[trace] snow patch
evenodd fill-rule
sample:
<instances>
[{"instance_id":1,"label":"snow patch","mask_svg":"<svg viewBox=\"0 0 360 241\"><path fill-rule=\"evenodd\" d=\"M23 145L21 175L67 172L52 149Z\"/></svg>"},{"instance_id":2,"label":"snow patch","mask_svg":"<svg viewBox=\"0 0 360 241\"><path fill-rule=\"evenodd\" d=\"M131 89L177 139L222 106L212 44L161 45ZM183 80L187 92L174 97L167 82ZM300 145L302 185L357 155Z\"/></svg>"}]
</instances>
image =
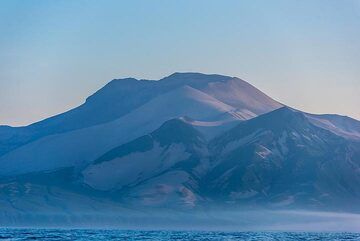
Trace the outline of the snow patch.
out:
<instances>
[{"instance_id":1,"label":"snow patch","mask_svg":"<svg viewBox=\"0 0 360 241\"><path fill-rule=\"evenodd\" d=\"M185 147L181 144L173 144L167 149L161 148L159 144L156 142L152 150L144 152L135 152L121 158L116 158L112 160L93 165L91 165L82 172L84 178L84 182L95 189L106 191L104 190L110 190L115 188L119 189L124 186L133 184L142 180L144 180L161 172L169 168L178 162L189 158L190 154L185 152Z\"/></svg>"}]
</instances>

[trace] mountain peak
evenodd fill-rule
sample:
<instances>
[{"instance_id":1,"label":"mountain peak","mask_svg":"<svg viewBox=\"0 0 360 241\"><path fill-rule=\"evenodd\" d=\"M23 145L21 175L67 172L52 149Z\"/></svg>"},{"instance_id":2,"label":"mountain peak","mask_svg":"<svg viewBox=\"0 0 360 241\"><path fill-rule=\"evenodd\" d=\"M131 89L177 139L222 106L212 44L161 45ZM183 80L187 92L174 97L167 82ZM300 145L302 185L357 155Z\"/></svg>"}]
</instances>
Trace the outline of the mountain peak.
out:
<instances>
[{"instance_id":1,"label":"mountain peak","mask_svg":"<svg viewBox=\"0 0 360 241\"><path fill-rule=\"evenodd\" d=\"M195 72L176 72L160 80L161 81L173 81L171 82L178 81L182 81L180 82L189 81L198 81L203 82L203 81L207 82L222 81L227 80L233 78L229 76L220 75L216 74L207 74Z\"/></svg>"},{"instance_id":2,"label":"mountain peak","mask_svg":"<svg viewBox=\"0 0 360 241\"><path fill-rule=\"evenodd\" d=\"M202 135L194 128L189 124L186 123L182 120L178 118L174 119L169 120L162 124L160 128L151 133L151 136L155 139L162 145L167 145L173 143L198 143L202 140Z\"/></svg>"},{"instance_id":3,"label":"mountain peak","mask_svg":"<svg viewBox=\"0 0 360 241\"><path fill-rule=\"evenodd\" d=\"M285 106L275 110L269 113L264 114L257 117L241 123L225 133L221 137L216 139L224 138L228 140L236 139L240 136L246 136L261 130L269 130L276 133L280 133L287 129L287 130L306 129L309 127L310 123L306 118L304 114L300 112Z\"/></svg>"},{"instance_id":4,"label":"mountain peak","mask_svg":"<svg viewBox=\"0 0 360 241\"><path fill-rule=\"evenodd\" d=\"M182 143L187 145L196 144L200 144L202 139L202 135L194 128L189 124L185 123L182 119L176 118L177 119L172 119L165 122L157 129L151 133L147 135L142 136L136 139L112 149L94 161L93 163L97 164L103 162L108 161L117 157L122 157L129 154L133 152L142 152L147 151L153 148L154 141L158 142L162 146L166 146L170 145L174 143Z\"/></svg>"},{"instance_id":5,"label":"mountain peak","mask_svg":"<svg viewBox=\"0 0 360 241\"><path fill-rule=\"evenodd\" d=\"M303 113L301 112L286 106L284 106L273 111L262 115L257 118L249 121L252 122L258 122L257 125L261 123L261 126L265 126L277 129L281 129L285 126L290 126L308 123L308 121Z\"/></svg>"},{"instance_id":6,"label":"mountain peak","mask_svg":"<svg viewBox=\"0 0 360 241\"><path fill-rule=\"evenodd\" d=\"M131 83L139 81L138 79L130 77L126 77L128 78L115 79L111 80L108 84L112 84L117 83L121 81L123 83L127 83L125 82Z\"/></svg>"}]
</instances>

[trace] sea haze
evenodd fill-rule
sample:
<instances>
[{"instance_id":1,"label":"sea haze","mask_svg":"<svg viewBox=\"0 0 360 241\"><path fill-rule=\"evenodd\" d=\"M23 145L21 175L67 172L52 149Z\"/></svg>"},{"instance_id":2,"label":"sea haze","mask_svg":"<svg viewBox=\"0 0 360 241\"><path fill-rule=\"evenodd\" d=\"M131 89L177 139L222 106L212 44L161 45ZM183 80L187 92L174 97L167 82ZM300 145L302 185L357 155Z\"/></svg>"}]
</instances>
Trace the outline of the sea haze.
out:
<instances>
[{"instance_id":1,"label":"sea haze","mask_svg":"<svg viewBox=\"0 0 360 241\"><path fill-rule=\"evenodd\" d=\"M169 231L130 231L126 230L122 231L118 230L99 230L93 229L89 230L79 229L66 230L62 229L0 229L0 237L9 240L35 240L33 239L52 241L64 240L79 241L90 241L127 240L192 240L196 241L205 240L239 240L248 241L252 240L267 241L277 240L288 241L300 240L304 241L321 240L355 241L360 239L360 234L348 233L312 233L300 232L294 233L288 232L284 233L274 232L221 232Z\"/></svg>"}]
</instances>

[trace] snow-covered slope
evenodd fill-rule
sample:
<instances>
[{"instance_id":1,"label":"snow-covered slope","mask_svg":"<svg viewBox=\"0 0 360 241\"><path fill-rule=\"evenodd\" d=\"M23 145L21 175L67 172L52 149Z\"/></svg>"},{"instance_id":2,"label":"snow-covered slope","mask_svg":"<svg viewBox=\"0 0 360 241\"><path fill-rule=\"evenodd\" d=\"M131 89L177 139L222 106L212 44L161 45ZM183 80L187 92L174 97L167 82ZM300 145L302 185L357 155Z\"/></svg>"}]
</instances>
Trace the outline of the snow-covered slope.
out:
<instances>
[{"instance_id":1,"label":"snow-covered slope","mask_svg":"<svg viewBox=\"0 0 360 241\"><path fill-rule=\"evenodd\" d=\"M360 121L344 116L336 115L322 115L306 114L306 115L311 122L315 125L322 128L326 129L340 136L347 138L360 140Z\"/></svg>"},{"instance_id":2,"label":"snow-covered slope","mask_svg":"<svg viewBox=\"0 0 360 241\"><path fill-rule=\"evenodd\" d=\"M240 84L234 84L231 77L219 75L209 75L197 73L176 73L158 81L146 80L138 80L133 78L117 79L112 81L88 98L85 103L69 111L33 124L29 126L16 128L0 128L0 156L5 154L23 145L49 135L59 134L102 124L113 121L133 111L156 97L181 87L188 86L204 92L216 99L219 97L221 102L223 99L227 105L236 110L238 118L245 119L255 117L254 113L258 114L278 108L279 104L255 88L237 79ZM216 88L221 86L222 90L215 91L211 84L214 83ZM223 98L225 94L220 91L224 91L230 94L227 98Z\"/></svg>"},{"instance_id":3,"label":"snow-covered slope","mask_svg":"<svg viewBox=\"0 0 360 241\"><path fill-rule=\"evenodd\" d=\"M152 90L154 81L142 81L128 78L130 79L113 80L101 89L87 99L85 103L71 110L66 112L24 127L12 128L11 134L4 135L4 133L0 128L0 156L25 144L49 135L59 134L79 129L85 128L104 123L114 120L130 112L148 101L158 94L157 92Z\"/></svg>"},{"instance_id":4,"label":"snow-covered slope","mask_svg":"<svg viewBox=\"0 0 360 241\"><path fill-rule=\"evenodd\" d=\"M332 132L314 125L304 113L285 107L242 123L210 142L210 149L213 154L213 167L203 181L209 195L221 202L249 203L253 205L268 205L292 207L304 205L310 207L337 206L341 203L357 203L353 200L360 200L360 146L360 142L347 139ZM355 208L353 204L347 208Z\"/></svg>"},{"instance_id":5,"label":"snow-covered slope","mask_svg":"<svg viewBox=\"0 0 360 241\"><path fill-rule=\"evenodd\" d=\"M283 105L275 101L254 87L248 83L238 78L233 78L222 81L208 83L204 88L201 88L202 91L229 105L234 107L240 112L244 119L250 119L261 114L263 114L279 108L283 106Z\"/></svg>"},{"instance_id":6,"label":"snow-covered slope","mask_svg":"<svg viewBox=\"0 0 360 241\"><path fill-rule=\"evenodd\" d=\"M112 122L61 134L47 136L23 146L1 157L0 158L1 167L0 171L0 175L15 175L30 172L55 169L56 168L74 166L80 166L90 162L112 148L148 133L154 130L167 120L179 117L187 116L193 119L201 121L216 121L225 122L237 120L236 111L231 107L199 91L188 86L184 86L159 96L128 114Z\"/></svg>"},{"instance_id":7,"label":"snow-covered slope","mask_svg":"<svg viewBox=\"0 0 360 241\"><path fill-rule=\"evenodd\" d=\"M82 173L86 184L97 190L116 192L127 202L148 206L157 205L169 205L175 202L180 207L186 205L179 195L174 194L174 190L186 190L188 203L192 206L209 205L209 201L221 205L235 205L268 206L280 208L288 207L335 208L347 204L349 209L357 209L350 204L360 200L360 176L358 170L360 170L360 142L343 137L313 124L304 113L285 107L241 123L232 129L208 142L200 133L196 133L195 128L182 118L169 123L184 123L170 126L166 123L155 132L123 145L107 153L86 168ZM182 125L193 131L185 131ZM158 135L153 133L163 133Z\"/></svg>"},{"instance_id":8,"label":"snow-covered slope","mask_svg":"<svg viewBox=\"0 0 360 241\"><path fill-rule=\"evenodd\" d=\"M308 207L339 207L354 208L349 204L360 201L360 122L346 117L331 115L312 115L286 107L267 96L243 80L227 76L192 73L176 73L158 81L128 79L114 80L90 97L83 105L68 112L26 127L15 128L0 126L0 186L0 202L6 207L17 209L41 208L41 203L50 200L44 207L51 210L52 206L61 207L63 199L74 199L74 208L71 201L65 200L64 209L75 209L83 200L87 207L100 207L103 200L109 211L112 205L179 207L195 207L215 204L226 205L251 205L285 207L300 205ZM37 198L43 194L45 198Z\"/></svg>"},{"instance_id":9,"label":"snow-covered slope","mask_svg":"<svg viewBox=\"0 0 360 241\"><path fill-rule=\"evenodd\" d=\"M194 183L193 179L198 178L207 170L203 168L208 166L206 142L202 135L191 126L179 119L174 119L164 123L160 128L148 135L143 136L129 143L120 146L105 154L82 171L84 183L97 190L110 191L120 193L124 199L131 200L132 205L138 203L144 205L154 205L189 206L194 206L197 200L197 196L191 188L191 183Z\"/></svg>"}]
</instances>

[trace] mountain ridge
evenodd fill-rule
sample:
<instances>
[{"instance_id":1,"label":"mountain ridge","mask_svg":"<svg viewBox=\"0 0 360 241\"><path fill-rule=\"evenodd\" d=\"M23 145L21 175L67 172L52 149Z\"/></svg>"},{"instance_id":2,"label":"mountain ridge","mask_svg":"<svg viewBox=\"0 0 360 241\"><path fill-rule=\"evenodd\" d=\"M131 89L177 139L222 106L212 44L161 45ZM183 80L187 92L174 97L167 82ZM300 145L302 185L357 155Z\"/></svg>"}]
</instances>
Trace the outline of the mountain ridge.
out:
<instances>
[{"instance_id":1,"label":"mountain ridge","mask_svg":"<svg viewBox=\"0 0 360 241\"><path fill-rule=\"evenodd\" d=\"M179 87L188 85L191 87L197 86L197 90L201 91L201 86L206 87L207 83L231 79L231 77L219 75L209 75L197 73L176 73L157 81L145 80L139 80L132 78L128 78L111 81L102 88L89 97L82 105L63 113L32 124L28 126L12 128L11 132L11 136L5 136L0 132L0 156L1 156L19 147L48 135L60 134L97 125L100 125L115 120L129 113L133 110L140 107L155 98ZM255 115L244 115L245 118L249 118ZM273 109L274 105L269 105L269 110ZM264 93L258 92L260 95ZM250 110L253 107L249 106Z\"/></svg>"},{"instance_id":2,"label":"mountain ridge","mask_svg":"<svg viewBox=\"0 0 360 241\"><path fill-rule=\"evenodd\" d=\"M250 84L236 77L195 73L175 73L159 80L115 79L87 98L84 104L62 115L53 117L28 127L13 128L0 126L0 183L4 188L0 193L0 200L11 210L39 210L45 196L48 201L45 208L75 212L83 199L88 210L96 212L102 209L92 210L92 206L100 208L103 201L111 211L111 205L135 208L165 207L171 209L190 210L210 207L214 205L223 207L304 208L340 210L344 209L355 210L353 203L360 201L360 122L354 119L333 115L315 115L291 108L274 100ZM65 209L60 203L67 203Z\"/></svg>"}]
</instances>

